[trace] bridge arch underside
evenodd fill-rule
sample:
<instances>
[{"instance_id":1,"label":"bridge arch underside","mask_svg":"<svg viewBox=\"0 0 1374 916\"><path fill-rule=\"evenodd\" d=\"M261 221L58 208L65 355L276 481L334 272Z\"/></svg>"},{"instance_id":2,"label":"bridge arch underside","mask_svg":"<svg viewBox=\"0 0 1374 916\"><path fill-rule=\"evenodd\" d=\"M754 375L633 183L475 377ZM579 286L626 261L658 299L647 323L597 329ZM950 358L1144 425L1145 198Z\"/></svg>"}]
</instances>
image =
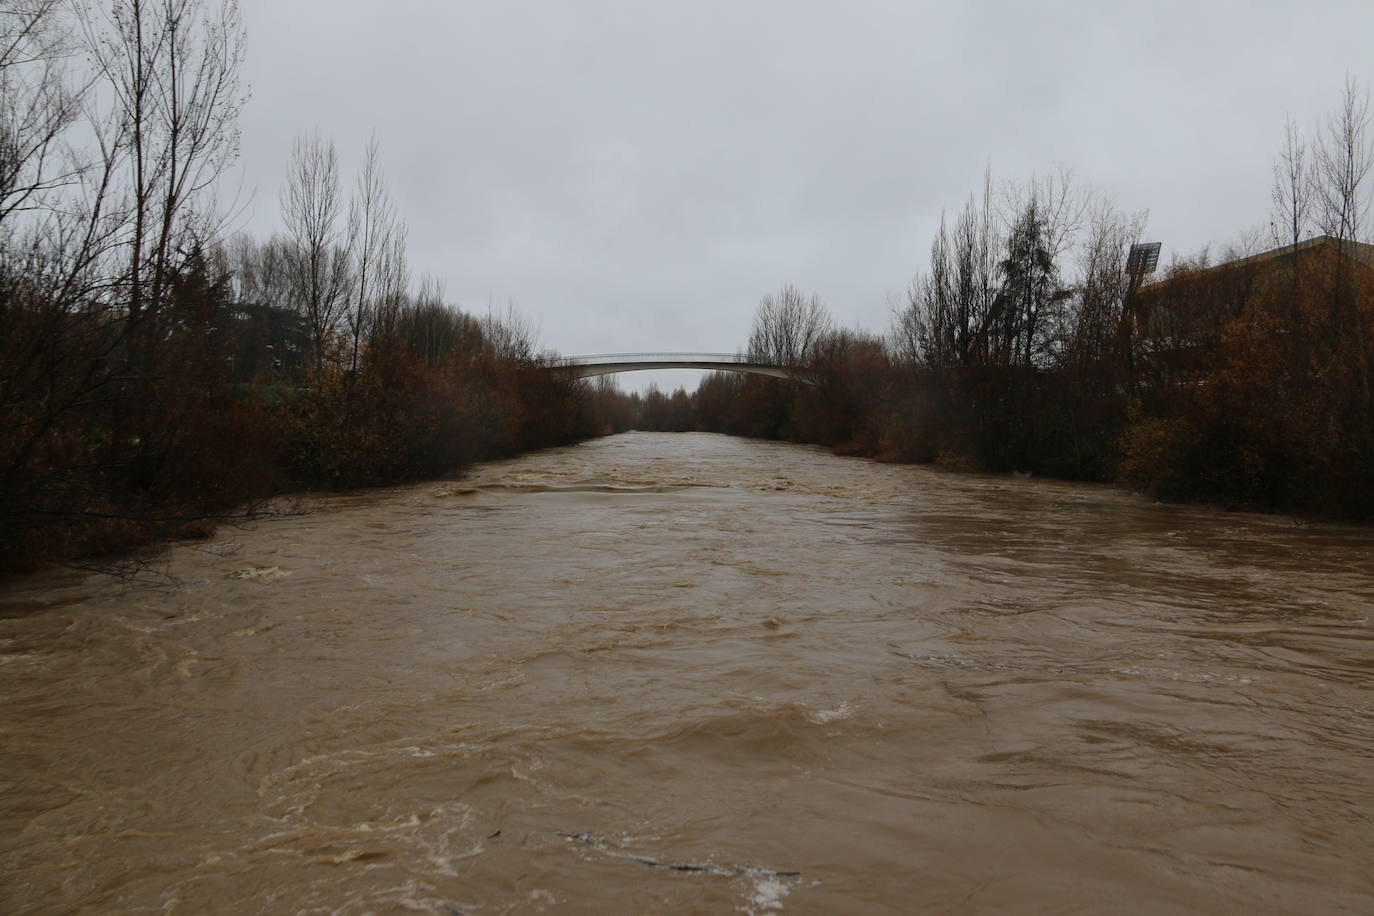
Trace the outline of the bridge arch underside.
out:
<instances>
[{"instance_id":1,"label":"bridge arch underside","mask_svg":"<svg viewBox=\"0 0 1374 916\"><path fill-rule=\"evenodd\" d=\"M733 362L672 361L646 361L640 362L589 363L558 367L576 379L623 372L665 369L689 369L707 371L725 371L768 376L785 379L800 377L784 368L774 366Z\"/></svg>"}]
</instances>

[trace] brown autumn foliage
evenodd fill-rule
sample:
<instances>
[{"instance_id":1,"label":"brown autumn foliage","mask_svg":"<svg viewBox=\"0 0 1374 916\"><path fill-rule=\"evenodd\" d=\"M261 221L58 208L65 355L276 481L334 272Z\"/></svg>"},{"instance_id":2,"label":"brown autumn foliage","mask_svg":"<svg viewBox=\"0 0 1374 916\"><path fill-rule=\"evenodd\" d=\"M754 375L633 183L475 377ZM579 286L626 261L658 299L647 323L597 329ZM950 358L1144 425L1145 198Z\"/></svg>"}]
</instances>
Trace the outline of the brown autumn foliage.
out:
<instances>
[{"instance_id":1,"label":"brown autumn foliage","mask_svg":"<svg viewBox=\"0 0 1374 916\"><path fill-rule=\"evenodd\" d=\"M247 517L262 500L288 489L365 486L450 473L473 461L628 428L699 429L825 444L841 451L898 460L1123 482L1157 495L1374 519L1374 285L1364 182L1372 166L1367 96L1348 83L1342 105L1308 146L1291 129L1276 172L1276 251L1217 268L1187 263L1139 294L1124 262L1142 224L1077 191L1064 174L993 195L990 177L932 243L929 268L918 277L887 341L835 328L819 299L788 286L761 301L746 352L798 372L792 380L710 374L694 393L629 395L546 371L528 329L514 315L479 320L446 305L435 281L411 291L403 226L387 193L374 140L350 201L344 202L332 142L304 137L294 148L280 237L219 244L209 188L235 155L243 36L234 2L195 0L175 8L113 0L111 16L87 6L25 5L1 25L0 77L24 118L7 125L12 156L0 173L0 570L123 551L165 537L203 536L216 521ZM87 69L45 68L41 80L13 79L27 60L81 60Z\"/></svg>"},{"instance_id":2,"label":"brown autumn foliage","mask_svg":"<svg viewBox=\"0 0 1374 916\"><path fill-rule=\"evenodd\" d=\"M168 282L169 294L156 322L90 302L71 305L34 292L27 278L10 276L0 297L3 380L0 391L0 568L22 568L39 562L121 550L163 537L202 534L206 520L232 514L278 487L283 477L272 461L275 438L269 413L260 403L238 397L222 353L227 331L218 299L223 291L199 251L193 251Z\"/></svg>"},{"instance_id":3,"label":"brown autumn foliage","mask_svg":"<svg viewBox=\"0 0 1374 916\"><path fill-rule=\"evenodd\" d=\"M1374 518L1374 246L1356 242L1359 169L1307 175L1291 148L1280 175L1303 175L1301 184L1275 190L1287 209L1294 238L1270 251L1209 267L1206 256L1176 265L1159 281L1142 286L1127 270L1127 249L1139 236L1141 222L1089 201L1077 207L1063 186L1034 184L1000 213L988 197L970 200L952 228L942 227L932 248L931 269L917 278L892 335L885 342L833 328L827 317L790 287L761 303L750 340L806 340L805 356L765 353L774 363L800 369L799 378L784 380L717 373L707 377L676 416L692 416L698 429L824 444L842 452L902 461L936 461L962 470L1025 471L1067 478L1117 482L1162 498L1215 501L1231 506L1312 513L1362 521ZM1366 119L1347 86L1347 105L1331 122L1329 160L1371 164L1360 134ZM1333 182L1310 207L1304 200L1324 174ZM1302 240L1314 211L1329 233ZM1072 276L1064 256L1077 252L1078 270ZM814 330L768 327L782 321Z\"/></svg>"},{"instance_id":4,"label":"brown autumn foliage","mask_svg":"<svg viewBox=\"0 0 1374 916\"><path fill-rule=\"evenodd\" d=\"M168 537L203 536L219 521L247 518L270 496L291 489L371 485L454 472L473 461L623 428L624 406L615 394L541 370L532 335L514 315L478 320L444 304L438 283L427 279L412 291L405 250L406 230L387 192L375 139L347 200L332 142L316 136L296 141L282 198L284 232L260 244L243 236L222 245L213 188L237 154L244 34L235 0L194 0L168 5L112 0L104 4L22 4L0 20L0 132L5 136L0 175L0 571L121 552Z\"/></svg>"},{"instance_id":5,"label":"brown autumn foliage","mask_svg":"<svg viewBox=\"0 0 1374 916\"><path fill-rule=\"evenodd\" d=\"M1370 268L1374 247L1324 237L1219 269L1182 269L1154 291L1156 309L1168 315L1208 316L1203 322L1191 317L1193 331L1168 338L1157 354L1160 365L1147 413L1142 413L1123 439L1122 481L1170 498L1204 498L1236 505L1327 513L1363 520L1374 518L1374 404L1370 396L1369 371L1374 362L1374 270Z\"/></svg>"},{"instance_id":6,"label":"brown autumn foliage","mask_svg":"<svg viewBox=\"0 0 1374 916\"><path fill-rule=\"evenodd\" d=\"M75 309L22 293L22 283L0 299L3 382L0 392L0 568L13 569L123 551L168 537L203 536L215 522L247 516L262 499L288 489L369 486L454 473L472 462L584 438L613 424L598 411L589 384L557 377L532 359L516 359L492 346L488 329L455 310L402 306L391 338L373 337L357 372L328 357L318 369L271 358L292 348L292 322L276 322L277 334L263 331L262 309L244 309L231 298L229 280L198 250L171 277L168 302L155 326L135 330L126 311L104 308ZM448 335L449 349L435 346L436 333L404 335L422 320L467 332ZM618 391L603 391L601 405L615 407ZM258 374L240 380L235 367L253 365Z\"/></svg>"}]
</instances>

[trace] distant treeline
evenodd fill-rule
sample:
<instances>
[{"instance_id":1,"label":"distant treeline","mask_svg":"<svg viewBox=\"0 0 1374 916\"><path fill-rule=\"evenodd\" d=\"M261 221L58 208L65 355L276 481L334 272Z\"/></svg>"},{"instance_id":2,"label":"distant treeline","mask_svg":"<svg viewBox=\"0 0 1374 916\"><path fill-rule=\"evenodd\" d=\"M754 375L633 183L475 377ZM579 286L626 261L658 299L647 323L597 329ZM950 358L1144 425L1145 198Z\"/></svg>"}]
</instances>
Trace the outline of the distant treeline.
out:
<instances>
[{"instance_id":1,"label":"distant treeline","mask_svg":"<svg viewBox=\"0 0 1374 916\"><path fill-rule=\"evenodd\" d=\"M1173 265L1144 284L1128 268L1128 254L1145 221L1075 189L1064 174L994 191L991 180L935 235L928 266L914 281L887 337L834 328L823 303L788 286L760 303L745 353L807 371L809 383L715 372L692 393L650 391L640 400L635 425L645 429L698 430L825 444L845 453L987 471L1027 471L1059 477L1115 482L1162 498L1217 501L1235 507L1298 511L1362 521L1374 521L1374 246L1364 244L1371 161L1367 95L1349 83L1340 107L1310 140L1290 126L1274 171L1272 224L1213 262L1206 251Z\"/></svg>"},{"instance_id":2,"label":"distant treeline","mask_svg":"<svg viewBox=\"0 0 1374 916\"><path fill-rule=\"evenodd\" d=\"M204 535L216 520L245 516L257 502L287 489L375 485L453 472L470 462L610 431L614 394L542 371L533 335L513 312L476 318L447 305L433 280L412 283L406 260L406 230L388 198L375 141L350 193L342 189L333 145L313 135L296 142L281 199L282 232L262 243L242 236L224 242L213 187L236 153L243 35L233 2L69 4L43 1L18 4L0 19L0 389L0 571L120 551L166 537Z\"/></svg>"}]
</instances>

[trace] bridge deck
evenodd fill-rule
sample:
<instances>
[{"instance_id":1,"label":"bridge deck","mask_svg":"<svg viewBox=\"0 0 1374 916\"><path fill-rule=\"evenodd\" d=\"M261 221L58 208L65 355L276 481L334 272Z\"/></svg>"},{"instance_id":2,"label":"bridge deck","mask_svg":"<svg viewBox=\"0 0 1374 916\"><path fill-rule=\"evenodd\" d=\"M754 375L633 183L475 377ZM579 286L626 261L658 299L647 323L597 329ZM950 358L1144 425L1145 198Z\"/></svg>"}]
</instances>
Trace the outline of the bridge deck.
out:
<instances>
[{"instance_id":1,"label":"bridge deck","mask_svg":"<svg viewBox=\"0 0 1374 916\"><path fill-rule=\"evenodd\" d=\"M704 353L619 353L561 357L550 361L549 366L579 378L631 371L665 369L690 369L710 371L729 371L763 375L779 378L804 378L802 371L740 354Z\"/></svg>"}]
</instances>

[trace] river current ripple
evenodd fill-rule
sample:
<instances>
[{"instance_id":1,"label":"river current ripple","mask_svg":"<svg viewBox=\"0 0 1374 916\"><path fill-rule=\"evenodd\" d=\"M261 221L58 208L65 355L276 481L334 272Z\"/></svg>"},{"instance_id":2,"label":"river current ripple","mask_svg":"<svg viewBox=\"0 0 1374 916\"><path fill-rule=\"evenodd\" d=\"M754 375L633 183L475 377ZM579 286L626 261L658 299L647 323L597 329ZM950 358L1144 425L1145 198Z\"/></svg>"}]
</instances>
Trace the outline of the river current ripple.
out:
<instances>
[{"instance_id":1,"label":"river current ripple","mask_svg":"<svg viewBox=\"0 0 1374 916\"><path fill-rule=\"evenodd\" d=\"M465 479L328 498L307 516L273 518L171 551L161 577L131 583L60 570L9 583L0 597L0 911L25 913L1040 912L1374 913L1374 531L1154 503L1106 488L875 464L802 447L698 434L633 433L481 466Z\"/></svg>"}]
</instances>

